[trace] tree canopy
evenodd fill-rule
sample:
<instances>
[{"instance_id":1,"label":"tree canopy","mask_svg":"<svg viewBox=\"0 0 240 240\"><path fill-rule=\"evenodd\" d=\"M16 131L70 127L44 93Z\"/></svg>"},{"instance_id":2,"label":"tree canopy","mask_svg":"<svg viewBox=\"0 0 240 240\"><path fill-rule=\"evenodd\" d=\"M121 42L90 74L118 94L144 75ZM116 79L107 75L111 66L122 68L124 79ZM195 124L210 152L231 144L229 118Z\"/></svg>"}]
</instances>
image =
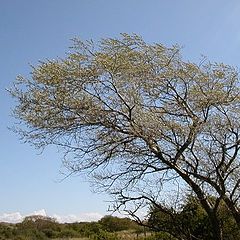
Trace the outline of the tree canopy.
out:
<instances>
[{"instance_id":1,"label":"tree canopy","mask_svg":"<svg viewBox=\"0 0 240 240\"><path fill-rule=\"evenodd\" d=\"M167 233L175 239L188 239L195 240L199 239L204 240L214 239L213 234L212 225L206 212L201 205L196 197L189 196L183 204L181 208L177 210L166 206L162 206L162 209L156 206L152 206L147 224L145 225L159 233ZM233 239L237 239L240 233L240 230L237 225L225 204L222 202L219 207L218 216L220 220L221 224L222 238L228 240ZM170 237L166 239L172 239ZM214 201L214 198L211 200Z\"/></svg>"},{"instance_id":2,"label":"tree canopy","mask_svg":"<svg viewBox=\"0 0 240 240\"><path fill-rule=\"evenodd\" d=\"M217 214L221 201L225 202L236 222L240 226L239 198L240 194L240 167L239 154L240 140L239 136L240 126L238 120L240 116L239 93L239 76L236 68L222 63L212 63L205 59L198 64L183 60L178 46L167 47L159 43L148 44L140 36L123 34L118 38L108 38L96 43L74 39L72 48L64 59L46 60L33 67L30 78L19 76L10 92L17 101L14 111L15 117L21 121L21 128L15 129L26 140L40 148L52 144L61 146L65 153L65 164L71 173L85 172L95 179L100 190L106 190L116 198L116 208L127 210L131 215L136 215L136 211L147 203L157 204L167 199L166 194L168 189L172 190L171 196L177 198L188 189L199 199L201 205L208 215L214 230L214 239L221 239L220 223ZM214 196L214 202L208 196Z\"/></svg>"}]
</instances>

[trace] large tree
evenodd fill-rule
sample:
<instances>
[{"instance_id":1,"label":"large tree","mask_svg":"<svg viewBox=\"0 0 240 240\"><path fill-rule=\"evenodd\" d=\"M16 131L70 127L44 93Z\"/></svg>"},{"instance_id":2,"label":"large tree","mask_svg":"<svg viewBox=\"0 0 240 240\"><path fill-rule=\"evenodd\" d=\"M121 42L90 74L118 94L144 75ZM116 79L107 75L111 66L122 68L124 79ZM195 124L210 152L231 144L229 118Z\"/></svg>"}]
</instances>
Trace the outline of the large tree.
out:
<instances>
[{"instance_id":1,"label":"large tree","mask_svg":"<svg viewBox=\"0 0 240 240\"><path fill-rule=\"evenodd\" d=\"M239 159L240 137L239 77L236 68L220 63L212 63L205 60L198 64L185 61L181 58L179 46L174 46L169 48L161 44L148 44L136 35L122 34L120 38L107 38L97 43L75 39L70 52L64 59L47 60L34 67L29 78L19 77L10 92L16 98L18 103L14 111L15 117L21 121L21 129L16 129L26 141L33 143L39 148L51 144L61 146L65 151L65 165L72 173L85 172L98 181L97 186L116 196L116 206L126 208L133 216L136 210L146 203L157 204L167 198L165 194L171 190L171 199L180 191L172 193L175 190L191 190L197 197L208 215L214 230L214 239L221 239L221 229L218 217L219 202L224 201L230 210L236 222L240 227L239 192L240 163ZM130 209L128 204L133 202L136 209ZM214 201L210 200L209 195L214 196Z\"/></svg>"}]
</instances>

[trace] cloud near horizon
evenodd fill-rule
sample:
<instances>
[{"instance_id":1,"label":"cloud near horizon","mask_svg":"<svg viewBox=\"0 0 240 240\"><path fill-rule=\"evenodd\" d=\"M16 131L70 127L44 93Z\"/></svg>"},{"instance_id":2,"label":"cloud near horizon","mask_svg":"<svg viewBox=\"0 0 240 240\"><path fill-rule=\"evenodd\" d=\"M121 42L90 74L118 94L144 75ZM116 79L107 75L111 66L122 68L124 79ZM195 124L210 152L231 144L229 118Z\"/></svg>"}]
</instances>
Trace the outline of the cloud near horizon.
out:
<instances>
[{"instance_id":1,"label":"cloud near horizon","mask_svg":"<svg viewBox=\"0 0 240 240\"><path fill-rule=\"evenodd\" d=\"M97 221L103 217L103 215L99 213L95 212L86 213L82 213L77 215L73 214L65 215L57 215L59 214L48 215L44 209L42 209L40 210L34 211L33 213L24 215L19 212L9 213L4 213L1 215L0 216L0 222L14 223L18 223L23 221L26 216L36 215L47 216L55 218L59 223L65 223L80 222L84 222Z\"/></svg>"}]
</instances>

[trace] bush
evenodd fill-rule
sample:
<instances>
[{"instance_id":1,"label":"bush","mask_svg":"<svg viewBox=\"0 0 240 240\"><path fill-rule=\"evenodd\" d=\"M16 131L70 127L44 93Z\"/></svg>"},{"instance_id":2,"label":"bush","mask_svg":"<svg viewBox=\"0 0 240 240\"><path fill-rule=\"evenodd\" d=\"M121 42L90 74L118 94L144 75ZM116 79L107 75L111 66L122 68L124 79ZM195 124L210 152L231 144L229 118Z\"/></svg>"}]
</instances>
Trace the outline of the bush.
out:
<instances>
[{"instance_id":1,"label":"bush","mask_svg":"<svg viewBox=\"0 0 240 240\"><path fill-rule=\"evenodd\" d=\"M136 229L138 226L135 222L128 218L120 218L112 216L104 216L99 222L103 228L105 230L111 232L121 231L123 230Z\"/></svg>"},{"instance_id":2,"label":"bush","mask_svg":"<svg viewBox=\"0 0 240 240\"><path fill-rule=\"evenodd\" d=\"M108 231L100 230L99 233L95 234L90 237L90 239L95 240L117 240L119 239L117 235L117 234L106 232Z\"/></svg>"}]
</instances>

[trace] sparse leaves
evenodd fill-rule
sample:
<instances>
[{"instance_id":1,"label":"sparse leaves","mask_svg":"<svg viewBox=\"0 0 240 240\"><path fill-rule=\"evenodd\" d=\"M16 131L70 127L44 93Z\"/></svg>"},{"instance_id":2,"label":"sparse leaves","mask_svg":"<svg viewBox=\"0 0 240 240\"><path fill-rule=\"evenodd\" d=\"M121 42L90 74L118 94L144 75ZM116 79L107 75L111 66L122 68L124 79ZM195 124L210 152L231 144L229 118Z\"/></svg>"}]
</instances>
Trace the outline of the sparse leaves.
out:
<instances>
[{"instance_id":1,"label":"sparse leaves","mask_svg":"<svg viewBox=\"0 0 240 240\"><path fill-rule=\"evenodd\" d=\"M93 41L74 40L72 50L64 59L42 62L33 69L30 79L19 77L10 93L19 101L14 111L16 118L25 123L24 138L40 146L54 144L62 146L69 157L66 165L72 172L87 171L96 177L102 188L116 195L124 190L147 196L149 192L157 194L154 201L160 201L159 190L164 190L164 184L180 178L184 183L182 188L188 187L195 193L206 212L210 215L217 207L218 200L214 207L205 196L212 195L225 201L235 218L240 224L239 207L239 181L240 173L239 150L240 141L239 136L239 77L236 69L222 63L211 63L206 61L199 64L183 61L178 46L168 48L161 44L149 44L144 42L142 38L136 35L122 34L120 38L104 39L95 45ZM152 176L160 182L157 191L150 189Z\"/></svg>"}]
</instances>

